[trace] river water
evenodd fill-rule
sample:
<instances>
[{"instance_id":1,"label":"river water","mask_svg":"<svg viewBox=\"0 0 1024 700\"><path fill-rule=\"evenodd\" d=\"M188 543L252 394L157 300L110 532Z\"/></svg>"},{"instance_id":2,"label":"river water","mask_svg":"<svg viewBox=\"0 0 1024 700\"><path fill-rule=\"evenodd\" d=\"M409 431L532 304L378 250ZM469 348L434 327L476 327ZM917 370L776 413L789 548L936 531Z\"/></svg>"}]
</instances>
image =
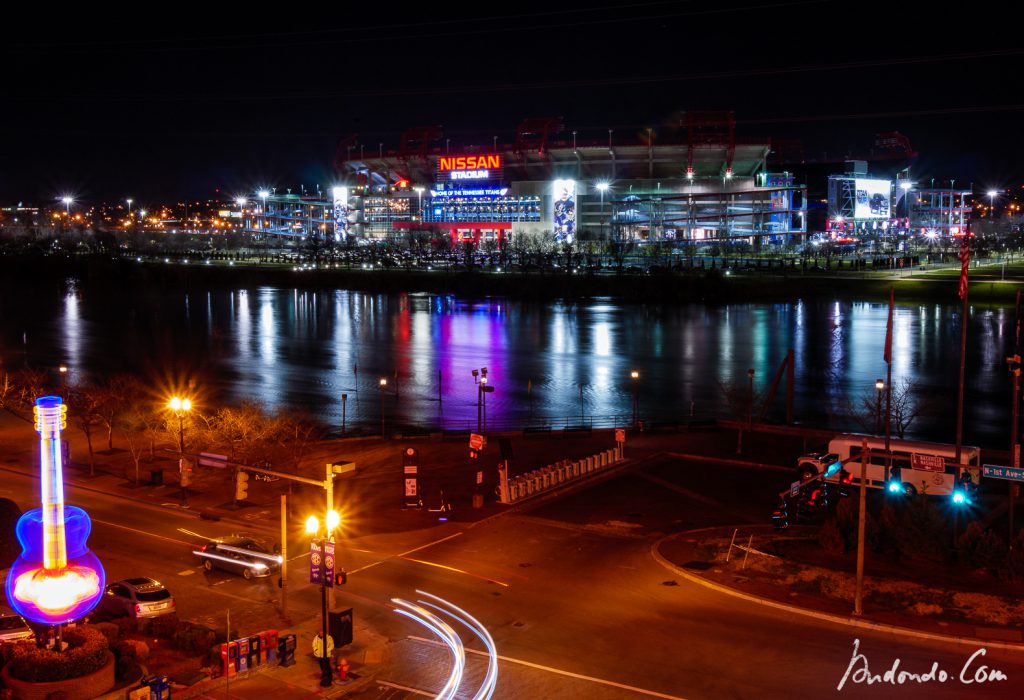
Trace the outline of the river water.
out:
<instances>
[{"instance_id":1,"label":"river water","mask_svg":"<svg viewBox=\"0 0 1024 700\"><path fill-rule=\"evenodd\" d=\"M175 391L189 391L201 411L250 399L271 410L304 411L339 430L344 406L346 426L379 431L382 411L389 430L406 425L476 428L479 398L486 399L486 423L493 428L526 424L627 424L631 419L635 395L641 420L670 420L713 416L746 418L750 368L754 370L754 394L762 401L790 347L795 353L795 417L799 423L841 429L860 428L849 416L851 404L870 430L877 378L885 378L886 304L803 300L791 303L669 306L624 304L606 297L579 303L530 303L494 298L478 300L423 294L382 295L336 290L260 287L200 293L146 288L85 291L71 279L58 290L4 296L0 303L0 358L10 369L26 363L50 371L65 363L70 383L121 370L139 374L153 390L154 403ZM953 441L960 334L960 305L898 304L894 316L893 385L908 384L910 397L924 409L908 430L916 437ZM1001 448L1009 442L1010 380L1005 360L1013 346L1013 309L977 307L970 310L965 411L965 442ZM493 392L481 396L471 370L486 367ZM769 408L770 420L784 416L784 381Z\"/></svg>"}]
</instances>

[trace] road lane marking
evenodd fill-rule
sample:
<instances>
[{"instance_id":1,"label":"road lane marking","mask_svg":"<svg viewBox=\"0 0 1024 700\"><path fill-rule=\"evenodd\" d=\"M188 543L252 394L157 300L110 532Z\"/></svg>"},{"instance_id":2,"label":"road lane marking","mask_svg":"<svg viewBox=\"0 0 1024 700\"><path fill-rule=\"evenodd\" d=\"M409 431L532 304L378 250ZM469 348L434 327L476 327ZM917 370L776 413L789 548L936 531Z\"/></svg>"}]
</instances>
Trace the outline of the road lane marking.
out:
<instances>
[{"instance_id":1,"label":"road lane marking","mask_svg":"<svg viewBox=\"0 0 1024 700\"><path fill-rule=\"evenodd\" d=\"M195 574L195 570L191 569L187 569L177 573L180 576L187 576Z\"/></svg>"},{"instance_id":2,"label":"road lane marking","mask_svg":"<svg viewBox=\"0 0 1024 700\"><path fill-rule=\"evenodd\" d=\"M435 697L438 695L432 692L428 692L386 681L377 680L377 684L388 688L395 689L428 697Z\"/></svg>"},{"instance_id":3,"label":"road lane marking","mask_svg":"<svg viewBox=\"0 0 1024 700\"><path fill-rule=\"evenodd\" d=\"M94 517L90 519L94 522L125 530L167 541L185 545L188 546L192 546L190 543L149 532L102 520L101 520Z\"/></svg>"},{"instance_id":4,"label":"road lane marking","mask_svg":"<svg viewBox=\"0 0 1024 700\"><path fill-rule=\"evenodd\" d=\"M490 583L494 583L505 587L509 587L509 584L492 578L482 576L460 569L438 563L405 557L402 558L406 560L425 565L439 568L481 579Z\"/></svg>"},{"instance_id":5,"label":"road lane marking","mask_svg":"<svg viewBox=\"0 0 1024 700\"><path fill-rule=\"evenodd\" d=\"M420 546L390 557L385 558L354 570L347 573L352 574L361 572L395 558L403 558L408 555L444 542L450 540L463 534L462 532L458 532L451 535L429 543Z\"/></svg>"},{"instance_id":6,"label":"road lane marking","mask_svg":"<svg viewBox=\"0 0 1024 700\"><path fill-rule=\"evenodd\" d=\"M575 673L514 658L498 655L499 660L561 675L621 689L653 697L662 698L666 700L686 700L686 698L662 693L603 679ZM442 642L436 640L409 635L407 639L421 642L437 646L443 646ZM488 653L465 647L465 653L488 657Z\"/></svg>"}]
</instances>

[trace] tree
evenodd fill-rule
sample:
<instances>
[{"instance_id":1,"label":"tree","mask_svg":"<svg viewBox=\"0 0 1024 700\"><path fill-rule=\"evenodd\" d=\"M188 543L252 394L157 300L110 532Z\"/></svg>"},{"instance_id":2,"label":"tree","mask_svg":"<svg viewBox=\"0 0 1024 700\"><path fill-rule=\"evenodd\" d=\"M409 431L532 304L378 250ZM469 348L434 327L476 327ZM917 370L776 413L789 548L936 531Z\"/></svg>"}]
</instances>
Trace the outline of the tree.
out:
<instances>
[{"instance_id":1,"label":"tree","mask_svg":"<svg viewBox=\"0 0 1024 700\"><path fill-rule=\"evenodd\" d=\"M107 429L107 450L113 450L113 444L112 439L114 430L118 422L118 418L121 413L131 408L135 398L141 396L143 392L142 386L136 378L130 375L120 374L111 377L99 388L102 394L102 400L97 411L103 424Z\"/></svg>"},{"instance_id":2,"label":"tree","mask_svg":"<svg viewBox=\"0 0 1024 700\"><path fill-rule=\"evenodd\" d=\"M95 476L95 463L92 436L96 428L103 424L102 408L106 399L106 393L104 389L90 384L81 384L71 387L67 392L68 415L72 423L82 431L86 438L89 456L90 476Z\"/></svg>"},{"instance_id":3,"label":"tree","mask_svg":"<svg viewBox=\"0 0 1024 700\"><path fill-rule=\"evenodd\" d=\"M151 458L153 457L155 438L162 423L161 417L151 409L147 404L139 402L133 402L117 415L117 423L122 432L134 463L135 471L134 481L137 487L139 483L139 474L142 455L148 445Z\"/></svg>"},{"instance_id":4,"label":"tree","mask_svg":"<svg viewBox=\"0 0 1024 700\"><path fill-rule=\"evenodd\" d=\"M20 419L34 424L33 409L35 399L45 394L46 375L43 371L25 368L14 372L3 371L0 375L0 410L3 410Z\"/></svg>"}]
</instances>

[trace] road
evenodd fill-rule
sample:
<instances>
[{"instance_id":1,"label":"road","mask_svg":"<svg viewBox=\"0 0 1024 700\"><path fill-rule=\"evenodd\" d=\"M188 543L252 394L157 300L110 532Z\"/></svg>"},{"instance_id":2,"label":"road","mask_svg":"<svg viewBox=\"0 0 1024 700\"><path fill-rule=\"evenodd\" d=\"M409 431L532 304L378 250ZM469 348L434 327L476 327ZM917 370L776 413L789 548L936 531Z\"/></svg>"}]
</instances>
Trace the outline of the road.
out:
<instances>
[{"instance_id":1,"label":"road","mask_svg":"<svg viewBox=\"0 0 1024 700\"><path fill-rule=\"evenodd\" d=\"M448 669L447 653L423 629L392 612L391 597L415 599L415 589L427 590L467 609L489 629L501 658L496 698L717 698L926 697L931 699L1020 697L1024 690L1024 659L1021 654L991 649L971 666L1000 669L1008 681L962 684L958 674L978 647L922 641L824 622L742 601L691 583L659 565L651 555L652 544L664 534L699 526L735 523L754 493L770 492L779 475L751 472L731 504L702 492L690 465L666 459L531 511L500 516L474 526L452 522L414 531L363 536L343 542L339 559L351 575L338 596L337 607L354 607L356 617L390 639L389 660L377 678L390 684L365 690L364 697L413 697L405 688L437 692ZM236 528L199 520L176 509L136 506L114 496L70 488L67 501L87 508L95 522L90 544L103 560L110 580L140 574L162 579L175 594L182 617L220 625L230 606L233 627L246 634L278 623L276 580L251 581L224 572L204 573L190 553L195 539L182 530L213 536ZM289 612L294 622L316 618L320 593L305 582L304 538L298 517L289 540ZM925 674L936 663L951 676L944 682L862 685L848 682L837 691L857 642L873 673L881 674L900 658L900 669ZM0 496L31 504L35 481L4 473ZM466 675L478 678L486 663L482 656L470 652ZM276 528L276 515L261 514L253 527ZM479 642L463 631L470 650L483 651Z\"/></svg>"}]
</instances>

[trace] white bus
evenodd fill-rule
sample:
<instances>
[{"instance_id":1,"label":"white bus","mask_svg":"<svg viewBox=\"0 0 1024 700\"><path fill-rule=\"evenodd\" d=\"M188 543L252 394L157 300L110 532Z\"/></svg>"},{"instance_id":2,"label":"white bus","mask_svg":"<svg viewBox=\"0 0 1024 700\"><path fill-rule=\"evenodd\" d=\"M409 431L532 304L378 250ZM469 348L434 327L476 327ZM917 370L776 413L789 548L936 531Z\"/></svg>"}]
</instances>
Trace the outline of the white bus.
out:
<instances>
[{"instance_id":1,"label":"white bus","mask_svg":"<svg viewBox=\"0 0 1024 700\"><path fill-rule=\"evenodd\" d=\"M828 444L828 452L803 455L798 459L797 474L802 482L824 473L826 482L837 483L843 468L852 476L852 484L860 485L862 445L866 440L869 454L866 470L867 487L872 488L885 488L890 481L889 467L900 476L891 488L911 495L922 492L928 495L951 496L962 469L967 471L975 485L979 484L981 468L980 448L971 446L961 446L960 465L955 462L956 447L950 444L894 439L890 439L890 454L885 451L885 438L853 434L835 436Z\"/></svg>"}]
</instances>

